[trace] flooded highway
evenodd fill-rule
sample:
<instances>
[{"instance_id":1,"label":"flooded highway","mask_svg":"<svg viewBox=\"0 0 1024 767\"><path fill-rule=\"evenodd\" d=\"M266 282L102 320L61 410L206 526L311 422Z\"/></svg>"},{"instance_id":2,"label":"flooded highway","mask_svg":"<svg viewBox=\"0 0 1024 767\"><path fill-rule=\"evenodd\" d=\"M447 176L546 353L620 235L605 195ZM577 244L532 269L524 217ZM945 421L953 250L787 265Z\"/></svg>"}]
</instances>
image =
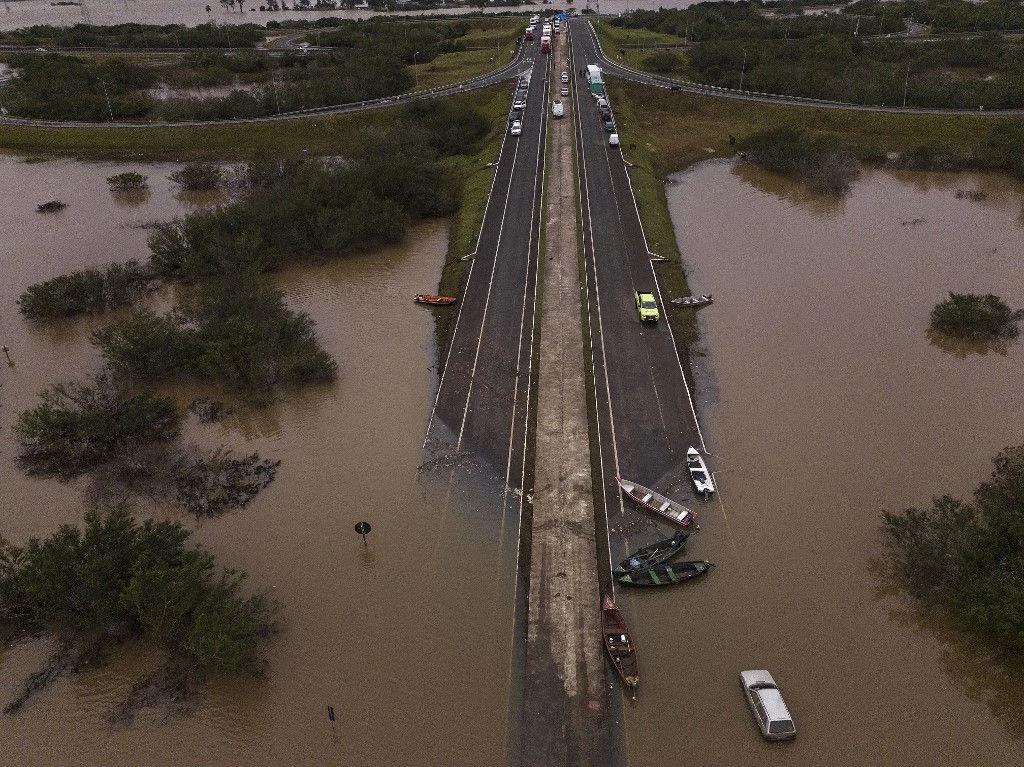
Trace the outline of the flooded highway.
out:
<instances>
[{"instance_id":1,"label":"flooded highway","mask_svg":"<svg viewBox=\"0 0 1024 767\"><path fill-rule=\"evenodd\" d=\"M673 178L666 192L693 293L714 292L716 304L700 312L701 356L694 357L699 408L720 490L719 498L698 508L704 529L690 540L687 559L710 559L720 566L702 582L664 592L620 594L637 637L644 681L638 702L626 706L626 734L631 764L784 765L1004 765L1024 763L1024 680L919 612L885 577L879 532L879 512L926 504L939 493L967 496L990 471L990 458L1004 446L1024 442L1019 382L1024 370L1024 350L1018 342L995 349L947 349L930 342L927 332L929 310L950 291L995 292L1017 307L1024 301L1024 272L1020 268L1024 188L1002 176L865 171L845 200L816 198L788 181L730 161L710 161ZM796 719L798 738L788 745L763 742L738 687L739 670L765 667L775 676Z\"/></svg>"},{"instance_id":2,"label":"flooded highway","mask_svg":"<svg viewBox=\"0 0 1024 767\"><path fill-rule=\"evenodd\" d=\"M234 413L218 425L189 424L187 438L282 460L276 481L246 509L197 523L172 508L143 509L141 513L184 521L222 564L247 570L247 588L268 592L278 604L279 634L268 641L266 679L211 682L182 715L146 709L131 726L111 726L106 715L159 660L140 648L130 648L100 670L66 676L35 696L16 717L0 716L6 761L23 765L187 764L222 765L468 765L504 763L508 703L515 535L502 528L493 479L483 471L464 473L472 479L453 494L430 470L420 471L424 430L437 382L434 331L430 310L412 304L411 295L435 287L447 248L447 224L432 221L413 228L405 245L282 272L274 277L290 305L312 315L325 347L339 363L339 380L333 385L285 391L277 403L260 409L227 397ZM6 213L0 225L0 337L10 348L17 367L0 366L0 486L4 487L0 533L15 543L51 533L61 522L80 523L84 508L80 486L26 478L16 467L12 426L19 412L53 381L85 376L101 363L87 339L102 317L38 328L22 320L13 301L28 285L75 268L146 256L144 223L184 215L194 204L180 199L167 176L176 166L50 161L33 164L7 156L0 159L0 201ZM0 698L11 699L27 674L43 665L50 648L42 641L24 641L0 653ZM150 194L131 201L113 199L103 179L126 169L150 176ZM68 206L61 214L39 215L34 206L58 195ZM194 396L218 396L205 387L172 388L183 403ZM352 526L362 519L373 526L366 549Z\"/></svg>"}]
</instances>

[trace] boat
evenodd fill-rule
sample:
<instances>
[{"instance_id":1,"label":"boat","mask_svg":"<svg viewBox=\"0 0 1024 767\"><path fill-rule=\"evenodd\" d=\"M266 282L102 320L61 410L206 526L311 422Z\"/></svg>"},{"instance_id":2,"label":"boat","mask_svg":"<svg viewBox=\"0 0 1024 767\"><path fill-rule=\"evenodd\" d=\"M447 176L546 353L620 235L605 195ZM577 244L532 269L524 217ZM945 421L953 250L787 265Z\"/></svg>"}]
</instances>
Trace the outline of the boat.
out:
<instances>
[{"instance_id":1,"label":"boat","mask_svg":"<svg viewBox=\"0 0 1024 767\"><path fill-rule=\"evenodd\" d=\"M715 486L711 475L703 458L697 450L691 446L687 452L687 467L697 492L703 494L705 501L711 493L715 493Z\"/></svg>"},{"instance_id":2,"label":"boat","mask_svg":"<svg viewBox=\"0 0 1024 767\"><path fill-rule=\"evenodd\" d=\"M618 483L626 495L655 513L674 523L684 527L689 527L694 521L695 516L693 512L681 504L632 481L618 478Z\"/></svg>"},{"instance_id":3,"label":"boat","mask_svg":"<svg viewBox=\"0 0 1024 767\"><path fill-rule=\"evenodd\" d=\"M633 571L616 577L617 582L625 585L645 587L654 586L666 586L691 580L705 574L715 565L706 561L685 561L676 563L662 563L644 570Z\"/></svg>"},{"instance_id":4,"label":"boat","mask_svg":"<svg viewBox=\"0 0 1024 767\"><path fill-rule=\"evenodd\" d=\"M609 594L604 596L602 604L602 631L605 649L614 668L624 684L631 692L635 692L639 682L638 665L635 646L620 611L616 608L612 596Z\"/></svg>"},{"instance_id":5,"label":"boat","mask_svg":"<svg viewBox=\"0 0 1024 767\"><path fill-rule=\"evenodd\" d=\"M454 304L458 298L451 296L443 296L427 294L418 294L413 298L416 303L444 306Z\"/></svg>"},{"instance_id":6,"label":"boat","mask_svg":"<svg viewBox=\"0 0 1024 767\"><path fill-rule=\"evenodd\" d=\"M680 530L671 538L662 540L639 549L626 559L621 562L613 571L613 575L618 576L637 570L643 570L667 561L677 554L684 546L690 534L688 531Z\"/></svg>"},{"instance_id":7,"label":"boat","mask_svg":"<svg viewBox=\"0 0 1024 767\"><path fill-rule=\"evenodd\" d=\"M703 294L699 296L689 296L672 299L671 303L675 305L689 307L699 307L713 303L713 294Z\"/></svg>"}]
</instances>

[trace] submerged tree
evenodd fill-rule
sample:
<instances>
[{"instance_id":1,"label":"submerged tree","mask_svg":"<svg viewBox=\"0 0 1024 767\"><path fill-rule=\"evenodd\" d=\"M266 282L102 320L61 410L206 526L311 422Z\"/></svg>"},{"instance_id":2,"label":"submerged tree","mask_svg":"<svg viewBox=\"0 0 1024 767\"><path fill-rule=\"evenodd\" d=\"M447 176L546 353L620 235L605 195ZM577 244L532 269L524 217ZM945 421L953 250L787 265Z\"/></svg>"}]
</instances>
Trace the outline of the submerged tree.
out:
<instances>
[{"instance_id":1,"label":"submerged tree","mask_svg":"<svg viewBox=\"0 0 1024 767\"><path fill-rule=\"evenodd\" d=\"M975 340L984 340L1014 338L1020 333L1017 324L1023 312L1013 310L996 295L959 294L950 292L949 297L935 306L931 313L931 329L948 335Z\"/></svg>"},{"instance_id":2,"label":"submerged tree","mask_svg":"<svg viewBox=\"0 0 1024 767\"><path fill-rule=\"evenodd\" d=\"M137 172L124 172L111 176L106 179L111 191L118 193L125 193L142 191L148 188L148 180L146 176Z\"/></svg>"}]
</instances>

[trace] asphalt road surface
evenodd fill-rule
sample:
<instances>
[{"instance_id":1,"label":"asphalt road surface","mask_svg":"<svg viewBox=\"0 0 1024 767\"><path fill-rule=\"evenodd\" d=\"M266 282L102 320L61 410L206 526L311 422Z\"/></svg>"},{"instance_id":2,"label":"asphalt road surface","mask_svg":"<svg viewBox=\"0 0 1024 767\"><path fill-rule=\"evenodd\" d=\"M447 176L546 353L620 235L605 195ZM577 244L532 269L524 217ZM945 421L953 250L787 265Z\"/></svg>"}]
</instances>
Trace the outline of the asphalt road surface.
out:
<instances>
[{"instance_id":1,"label":"asphalt road surface","mask_svg":"<svg viewBox=\"0 0 1024 767\"><path fill-rule=\"evenodd\" d=\"M621 151L609 146L596 103L580 70L600 60L588 22L576 18L570 22L574 87L577 93L576 108L588 319L592 343L600 470L593 483L603 489L601 509L607 517L611 562L616 562L641 545L651 542L671 529L621 496L617 476L632 480L681 501L701 516L702 501L695 500L685 463L687 447L704 448L674 337L664 314L676 310L663 302ZM640 324L633 295L636 290L654 293L664 318L656 324ZM604 588L611 588L607 568L602 574Z\"/></svg>"}]
</instances>

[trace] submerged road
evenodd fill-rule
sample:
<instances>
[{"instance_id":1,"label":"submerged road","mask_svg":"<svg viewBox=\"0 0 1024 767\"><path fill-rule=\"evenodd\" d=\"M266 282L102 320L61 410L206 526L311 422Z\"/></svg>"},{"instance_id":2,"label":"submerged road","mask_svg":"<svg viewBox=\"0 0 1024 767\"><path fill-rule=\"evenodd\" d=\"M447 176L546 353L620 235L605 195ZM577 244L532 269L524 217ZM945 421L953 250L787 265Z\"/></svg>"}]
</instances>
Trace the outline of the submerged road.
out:
<instances>
[{"instance_id":1,"label":"submerged road","mask_svg":"<svg viewBox=\"0 0 1024 767\"><path fill-rule=\"evenodd\" d=\"M624 160L618 147L609 147L597 106L579 72L600 59L589 23L581 19L570 20L573 76L577 90L577 130L587 301L586 311L592 346L600 473L593 482L603 490L599 513L606 517L611 561L617 561L639 546L647 544L671 530L631 503L624 502L616 477L631 479L685 503L700 516L702 506L694 498L684 457L688 447L705 448L672 330L664 315L677 309L667 305L662 298ZM654 293L664 318L656 324L640 324L633 296L636 290ZM609 573L605 566L602 587L612 589Z\"/></svg>"}]
</instances>

